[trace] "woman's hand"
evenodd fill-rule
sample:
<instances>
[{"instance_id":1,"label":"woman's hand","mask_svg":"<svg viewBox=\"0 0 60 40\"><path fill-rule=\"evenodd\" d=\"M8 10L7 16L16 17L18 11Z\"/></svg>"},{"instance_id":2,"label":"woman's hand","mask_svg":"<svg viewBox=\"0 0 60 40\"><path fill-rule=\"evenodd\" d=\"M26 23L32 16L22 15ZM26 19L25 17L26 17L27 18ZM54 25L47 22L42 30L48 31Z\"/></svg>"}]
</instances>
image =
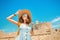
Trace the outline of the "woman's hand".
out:
<instances>
[{"instance_id":1,"label":"woman's hand","mask_svg":"<svg viewBox=\"0 0 60 40\"><path fill-rule=\"evenodd\" d=\"M20 11L19 9L15 14L19 14L19 10Z\"/></svg>"},{"instance_id":2,"label":"woman's hand","mask_svg":"<svg viewBox=\"0 0 60 40\"><path fill-rule=\"evenodd\" d=\"M14 13L17 15L18 13L19 12Z\"/></svg>"},{"instance_id":3,"label":"woman's hand","mask_svg":"<svg viewBox=\"0 0 60 40\"><path fill-rule=\"evenodd\" d=\"M34 35L34 31L31 30L30 32L32 37Z\"/></svg>"}]
</instances>

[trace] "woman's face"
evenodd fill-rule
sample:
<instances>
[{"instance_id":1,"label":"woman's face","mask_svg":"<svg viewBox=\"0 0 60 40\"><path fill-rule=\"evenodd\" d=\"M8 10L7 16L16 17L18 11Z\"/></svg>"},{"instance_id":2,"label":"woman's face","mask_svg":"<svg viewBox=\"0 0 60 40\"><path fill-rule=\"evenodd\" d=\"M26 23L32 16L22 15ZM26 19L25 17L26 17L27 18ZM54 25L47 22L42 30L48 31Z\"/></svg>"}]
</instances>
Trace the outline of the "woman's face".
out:
<instances>
[{"instance_id":1,"label":"woman's face","mask_svg":"<svg viewBox=\"0 0 60 40\"><path fill-rule=\"evenodd\" d=\"M23 14L23 17L22 15L23 20L26 20L27 18L27 14Z\"/></svg>"}]
</instances>

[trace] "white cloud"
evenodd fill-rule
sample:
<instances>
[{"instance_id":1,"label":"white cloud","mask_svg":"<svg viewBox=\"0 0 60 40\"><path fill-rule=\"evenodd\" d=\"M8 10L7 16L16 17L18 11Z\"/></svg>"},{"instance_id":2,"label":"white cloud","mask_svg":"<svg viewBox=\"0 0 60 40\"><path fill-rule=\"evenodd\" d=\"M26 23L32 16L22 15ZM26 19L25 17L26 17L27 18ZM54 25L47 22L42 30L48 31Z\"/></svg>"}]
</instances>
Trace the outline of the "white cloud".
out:
<instances>
[{"instance_id":1,"label":"white cloud","mask_svg":"<svg viewBox=\"0 0 60 40\"><path fill-rule=\"evenodd\" d=\"M60 25L60 24L56 24L58 25L52 25L55 27L59 27Z\"/></svg>"},{"instance_id":2,"label":"white cloud","mask_svg":"<svg viewBox=\"0 0 60 40\"><path fill-rule=\"evenodd\" d=\"M56 23L54 22L60 21L60 17L54 19L50 22L52 23Z\"/></svg>"},{"instance_id":3,"label":"white cloud","mask_svg":"<svg viewBox=\"0 0 60 40\"><path fill-rule=\"evenodd\" d=\"M58 17L56 18L51 21L53 28L58 29L56 28L60 28L60 17Z\"/></svg>"}]
</instances>

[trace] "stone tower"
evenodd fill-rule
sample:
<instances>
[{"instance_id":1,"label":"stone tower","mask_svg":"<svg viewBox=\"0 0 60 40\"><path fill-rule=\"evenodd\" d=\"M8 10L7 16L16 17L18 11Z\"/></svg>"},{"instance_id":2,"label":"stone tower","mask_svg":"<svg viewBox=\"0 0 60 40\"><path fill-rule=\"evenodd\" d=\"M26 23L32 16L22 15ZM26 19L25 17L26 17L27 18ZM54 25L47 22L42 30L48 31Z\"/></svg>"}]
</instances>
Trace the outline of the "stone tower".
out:
<instances>
[{"instance_id":1,"label":"stone tower","mask_svg":"<svg viewBox=\"0 0 60 40\"><path fill-rule=\"evenodd\" d=\"M36 20L36 25L35 26L37 30L39 27L39 22L40 21Z\"/></svg>"}]
</instances>

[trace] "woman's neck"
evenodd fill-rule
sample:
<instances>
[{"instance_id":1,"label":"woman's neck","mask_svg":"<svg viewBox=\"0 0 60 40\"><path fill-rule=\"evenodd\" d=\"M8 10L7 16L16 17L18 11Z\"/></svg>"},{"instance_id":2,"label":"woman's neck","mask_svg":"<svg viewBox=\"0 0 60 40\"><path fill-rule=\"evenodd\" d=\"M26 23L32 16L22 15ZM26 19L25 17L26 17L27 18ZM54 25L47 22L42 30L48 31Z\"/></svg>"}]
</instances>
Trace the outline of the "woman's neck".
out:
<instances>
[{"instance_id":1,"label":"woman's neck","mask_svg":"<svg viewBox=\"0 0 60 40\"><path fill-rule=\"evenodd\" d=\"M24 23L26 23L26 20L24 20Z\"/></svg>"},{"instance_id":2,"label":"woman's neck","mask_svg":"<svg viewBox=\"0 0 60 40\"><path fill-rule=\"evenodd\" d=\"M27 24L26 24L26 20L24 20L24 24L29 25Z\"/></svg>"}]
</instances>

